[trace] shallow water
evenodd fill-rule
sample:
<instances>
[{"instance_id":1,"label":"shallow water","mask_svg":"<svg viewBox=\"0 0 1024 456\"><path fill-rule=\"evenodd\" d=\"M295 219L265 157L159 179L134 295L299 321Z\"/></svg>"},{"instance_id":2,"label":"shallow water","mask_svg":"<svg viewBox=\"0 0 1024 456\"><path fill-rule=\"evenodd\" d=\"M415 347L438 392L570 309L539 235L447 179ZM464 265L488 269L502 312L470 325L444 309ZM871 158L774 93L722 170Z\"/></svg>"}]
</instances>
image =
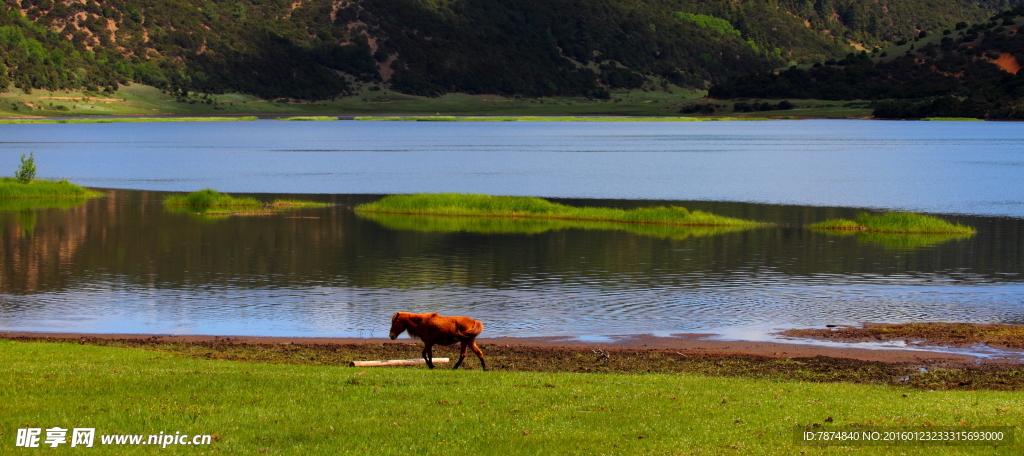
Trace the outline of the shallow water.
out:
<instances>
[{"instance_id":1,"label":"shallow water","mask_svg":"<svg viewBox=\"0 0 1024 456\"><path fill-rule=\"evenodd\" d=\"M944 218L977 227L977 235L965 238L902 241L861 236L838 236L802 229L803 225L830 218L854 216L860 209L688 201L563 200L567 204L632 206L669 204L776 223L775 227L736 231L639 231L533 224L524 227L460 225L449 219L437 223L377 221L355 215L349 208L376 195L322 195L310 197L336 204L331 208L294 211L259 217L206 217L166 211L160 203L165 193L111 190L105 196L71 209L0 212L0 328L8 330L292 336L385 336L391 313L401 310L471 315L486 322L486 336L560 336L710 332L751 339L775 329L867 322L950 321L1024 323L1024 222L1021 218L953 215ZM255 195L267 201L280 195Z\"/></svg>"},{"instance_id":2,"label":"shallow water","mask_svg":"<svg viewBox=\"0 0 1024 456\"><path fill-rule=\"evenodd\" d=\"M71 209L32 209L0 203L0 329L17 330L190 334L383 336L391 313L400 310L472 315L486 321L486 336L592 336L645 333L710 332L755 339L774 329L866 322L956 321L1024 323L1024 151L1024 123L986 122L781 121L777 122L601 123L286 122L263 120L254 122L0 125L0 170L14 170L20 153L34 151L41 178L65 178L89 186L121 190ZM592 224L514 223L357 217L349 208L378 194L441 191L553 197L569 204L626 207L669 204L780 224L776 227L744 230L613 229ZM230 192L307 193L337 206L262 217L206 218L165 212L159 190L190 191L207 186ZM828 235L800 228L833 217L853 217L862 207L927 211L979 228L973 237Z\"/></svg>"},{"instance_id":3,"label":"shallow water","mask_svg":"<svg viewBox=\"0 0 1024 456\"><path fill-rule=\"evenodd\" d=\"M0 125L0 169L14 170L21 152L35 151L40 177L64 178L94 187L186 191L207 187L233 192L352 194L377 194L451 191L548 197L728 201L779 204L883 208L945 213L1024 216L1024 150L1024 122L923 122L832 120L745 122L294 122L263 120L248 122Z\"/></svg>"}]
</instances>

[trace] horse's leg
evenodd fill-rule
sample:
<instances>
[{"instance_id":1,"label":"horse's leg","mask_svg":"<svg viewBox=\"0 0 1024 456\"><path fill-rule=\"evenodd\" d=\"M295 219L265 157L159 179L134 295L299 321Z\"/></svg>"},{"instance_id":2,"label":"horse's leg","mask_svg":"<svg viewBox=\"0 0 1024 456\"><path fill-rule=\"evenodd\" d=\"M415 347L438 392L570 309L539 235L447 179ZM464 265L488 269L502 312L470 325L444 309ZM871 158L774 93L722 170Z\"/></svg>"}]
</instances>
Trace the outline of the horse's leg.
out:
<instances>
[{"instance_id":1,"label":"horse's leg","mask_svg":"<svg viewBox=\"0 0 1024 456\"><path fill-rule=\"evenodd\" d=\"M425 344L424 348L422 352L422 355L428 366L428 368L433 369L434 367L432 360L432 344Z\"/></svg>"},{"instance_id":2,"label":"horse's leg","mask_svg":"<svg viewBox=\"0 0 1024 456\"><path fill-rule=\"evenodd\" d=\"M480 348L476 344L475 339L469 342L471 343L470 347L476 355L477 355L481 362L482 370L487 371L484 355ZM465 348L463 348L463 354L465 354Z\"/></svg>"},{"instance_id":3,"label":"horse's leg","mask_svg":"<svg viewBox=\"0 0 1024 456\"><path fill-rule=\"evenodd\" d=\"M461 351L460 356L456 364L454 365L453 370L459 368L459 367L462 363L467 353L468 349L468 344L466 341L462 341L464 342L461 342Z\"/></svg>"}]
</instances>

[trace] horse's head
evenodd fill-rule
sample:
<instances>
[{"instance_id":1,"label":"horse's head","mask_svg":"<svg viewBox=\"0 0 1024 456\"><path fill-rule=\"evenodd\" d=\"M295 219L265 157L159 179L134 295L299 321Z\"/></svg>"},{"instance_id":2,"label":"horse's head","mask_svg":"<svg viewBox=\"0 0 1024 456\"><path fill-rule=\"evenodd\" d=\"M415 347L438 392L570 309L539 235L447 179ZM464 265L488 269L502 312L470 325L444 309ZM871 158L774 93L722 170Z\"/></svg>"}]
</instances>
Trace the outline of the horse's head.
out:
<instances>
[{"instance_id":1,"label":"horse's head","mask_svg":"<svg viewBox=\"0 0 1024 456\"><path fill-rule=\"evenodd\" d=\"M391 328L389 333L390 339L394 340L403 332L407 330L406 320L403 316L403 312L397 312L392 316L392 321Z\"/></svg>"}]
</instances>

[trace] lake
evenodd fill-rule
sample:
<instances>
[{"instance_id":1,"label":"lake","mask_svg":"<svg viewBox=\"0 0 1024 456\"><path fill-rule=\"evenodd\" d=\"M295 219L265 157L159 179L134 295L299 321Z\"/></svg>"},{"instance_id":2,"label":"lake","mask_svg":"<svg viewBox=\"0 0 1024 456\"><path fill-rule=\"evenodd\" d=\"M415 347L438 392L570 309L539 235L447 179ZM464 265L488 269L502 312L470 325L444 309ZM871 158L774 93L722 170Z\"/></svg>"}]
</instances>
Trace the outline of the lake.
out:
<instances>
[{"instance_id":1,"label":"lake","mask_svg":"<svg viewBox=\"0 0 1024 456\"><path fill-rule=\"evenodd\" d=\"M600 123L287 122L264 120L252 122L204 123L0 125L0 173L12 175L21 153L34 151L40 178L61 178L106 191L107 196L70 208L0 208L0 329L120 333L382 337L392 313L399 310L467 314L486 321L486 336L590 336L647 333L711 332L749 339L774 329L868 322L946 321L1024 323L1024 151L1024 124L985 122L783 121L774 122ZM357 216L350 208L384 194L440 191L543 196L571 205L627 207L674 205L776 223L774 227L736 231L688 230L648 231L547 223L482 223L466 220ZM802 228L809 223L878 209L926 211L979 229L972 237L835 236ZM208 217L169 212L160 204L167 191L190 191L206 187L270 200L282 195L331 202L334 206L258 217Z\"/></svg>"}]
</instances>

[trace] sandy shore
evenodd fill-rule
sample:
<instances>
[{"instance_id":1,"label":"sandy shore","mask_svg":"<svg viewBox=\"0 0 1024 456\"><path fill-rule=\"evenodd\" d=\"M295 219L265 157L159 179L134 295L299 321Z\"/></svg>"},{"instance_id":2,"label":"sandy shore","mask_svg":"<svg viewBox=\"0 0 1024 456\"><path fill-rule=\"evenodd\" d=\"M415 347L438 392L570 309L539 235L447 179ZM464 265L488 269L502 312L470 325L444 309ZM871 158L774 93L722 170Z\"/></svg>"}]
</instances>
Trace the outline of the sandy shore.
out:
<instances>
[{"instance_id":1,"label":"sandy shore","mask_svg":"<svg viewBox=\"0 0 1024 456\"><path fill-rule=\"evenodd\" d=\"M524 349L613 350L666 351L687 355L723 355L774 358L811 358L820 356L873 362L896 363L953 364L974 364L977 360L975 356L918 350L871 349L850 347L826 347L810 345L755 341L738 341L704 340L709 334L682 334L669 337L644 336L646 335L613 337L606 341L582 341L574 339L551 337L523 338L479 338L478 343L486 350L487 346ZM113 334L57 333L0 331L0 339L90 339L171 343L175 342L196 343L269 344L328 345L394 344L399 345L418 344L417 341L406 339L393 340L381 338L269 337L237 336Z\"/></svg>"}]
</instances>

